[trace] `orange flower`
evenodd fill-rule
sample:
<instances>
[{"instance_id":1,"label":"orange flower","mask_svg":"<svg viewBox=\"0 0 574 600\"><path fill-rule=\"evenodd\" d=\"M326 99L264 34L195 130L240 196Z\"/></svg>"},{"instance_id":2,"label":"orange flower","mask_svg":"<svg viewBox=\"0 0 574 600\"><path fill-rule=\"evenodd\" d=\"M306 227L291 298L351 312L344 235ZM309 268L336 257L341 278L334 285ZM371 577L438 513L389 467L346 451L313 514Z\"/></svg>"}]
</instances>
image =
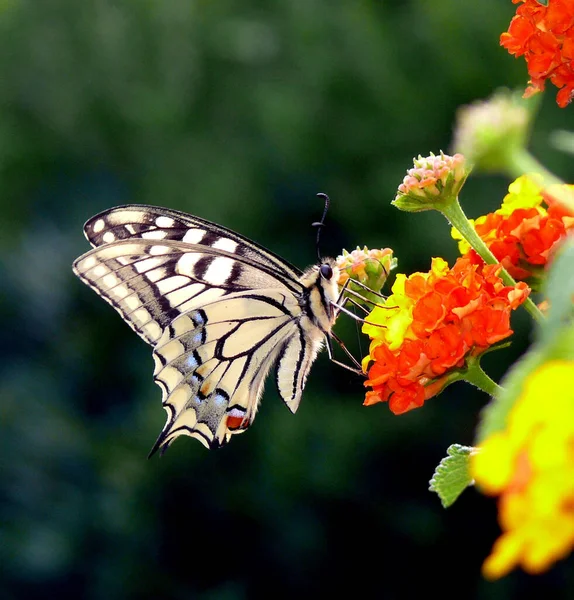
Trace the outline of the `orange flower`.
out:
<instances>
[{"instance_id":1,"label":"orange flower","mask_svg":"<svg viewBox=\"0 0 574 600\"><path fill-rule=\"evenodd\" d=\"M535 276L539 270L547 264L558 242L562 240L570 229L574 229L574 215L567 206L556 201L553 194L564 195L573 193L574 186L552 186L545 191L533 177L522 176L509 185L509 193L505 198L500 209L474 220L474 229L511 276L518 280L524 280ZM459 244L460 252L475 264L482 264L482 258L464 241ZM453 230L453 237L460 239L460 235Z\"/></svg>"},{"instance_id":2,"label":"orange flower","mask_svg":"<svg viewBox=\"0 0 574 600\"><path fill-rule=\"evenodd\" d=\"M439 393L452 379L453 372L464 368L468 358L478 356L495 343L512 334L509 324L510 311L518 307L528 296L530 289L522 282L515 287L505 286L499 277L500 265L477 266L466 258L459 258L451 270L443 259L434 257L430 273L398 274L392 289L393 294L371 312L362 331L371 337L370 354L363 360L363 368L369 372L365 385L373 389L366 394L365 405L388 401L392 412L399 414L423 405L425 400Z\"/></svg>"},{"instance_id":3,"label":"orange flower","mask_svg":"<svg viewBox=\"0 0 574 600\"><path fill-rule=\"evenodd\" d=\"M534 0L512 0L515 4L521 2L507 32L501 34L500 44L516 57L524 55L530 77L530 85L523 96L528 97L543 90L547 79L551 81L559 90L556 103L562 108L567 107L574 95L574 0L548 0L547 7Z\"/></svg>"}]
</instances>

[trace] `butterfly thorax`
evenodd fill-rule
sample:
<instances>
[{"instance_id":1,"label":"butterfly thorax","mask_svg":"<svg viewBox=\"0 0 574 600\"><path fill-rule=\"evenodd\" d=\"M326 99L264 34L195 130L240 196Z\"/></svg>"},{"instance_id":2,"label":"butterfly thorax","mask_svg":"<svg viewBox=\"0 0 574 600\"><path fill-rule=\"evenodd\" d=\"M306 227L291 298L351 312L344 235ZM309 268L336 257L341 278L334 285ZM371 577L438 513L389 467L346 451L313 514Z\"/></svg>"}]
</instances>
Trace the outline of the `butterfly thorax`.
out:
<instances>
[{"instance_id":1,"label":"butterfly thorax","mask_svg":"<svg viewBox=\"0 0 574 600\"><path fill-rule=\"evenodd\" d=\"M325 258L320 264L309 267L303 274L299 280L304 289L300 302L303 312L324 335L328 335L335 321L336 316L334 306L337 302L339 294L338 288L339 270L333 258Z\"/></svg>"}]
</instances>

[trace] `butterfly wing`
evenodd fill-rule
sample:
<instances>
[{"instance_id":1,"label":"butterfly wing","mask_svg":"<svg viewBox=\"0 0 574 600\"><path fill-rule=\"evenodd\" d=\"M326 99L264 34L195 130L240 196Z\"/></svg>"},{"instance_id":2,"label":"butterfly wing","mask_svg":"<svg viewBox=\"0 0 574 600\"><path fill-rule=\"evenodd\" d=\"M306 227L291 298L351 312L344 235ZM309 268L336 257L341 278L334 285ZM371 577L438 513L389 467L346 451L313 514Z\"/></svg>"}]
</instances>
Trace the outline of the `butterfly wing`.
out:
<instances>
[{"instance_id":1,"label":"butterfly wing","mask_svg":"<svg viewBox=\"0 0 574 600\"><path fill-rule=\"evenodd\" d=\"M163 333L154 350L155 380L162 390L164 407L168 413L167 422L152 451L169 446L181 433L194 437L208 447L218 446L228 441L232 435L246 430L253 421L267 374L272 366L300 334L300 328L295 315L299 308L287 294L271 289L258 292L241 292L214 300L201 308L178 316ZM300 382L293 369L282 374L289 401L299 394ZM287 378L296 379L287 384Z\"/></svg>"},{"instance_id":2,"label":"butterfly wing","mask_svg":"<svg viewBox=\"0 0 574 600\"><path fill-rule=\"evenodd\" d=\"M84 226L84 234L92 246L96 247L126 239L135 238L152 241L174 240L219 249L243 258L254 264L265 267L279 278L296 281L302 274L300 270L258 244L222 226L180 211L153 206L132 204L112 208L102 212L88 220Z\"/></svg>"},{"instance_id":3,"label":"butterfly wing","mask_svg":"<svg viewBox=\"0 0 574 600\"><path fill-rule=\"evenodd\" d=\"M317 274L304 274L272 253L231 231L202 219L176 211L140 205L129 205L108 210L90 219L85 226L85 234L94 248L74 262L74 272L117 310L123 318L143 339L154 347L155 380L162 390L164 407L168 413L167 422L152 451L168 447L181 433L195 437L209 448L228 442L232 434L242 432L252 423L269 369L277 362L277 385L281 396L292 412L297 410L307 375L327 332L314 321L309 299L311 290L318 296Z\"/></svg>"},{"instance_id":4,"label":"butterfly wing","mask_svg":"<svg viewBox=\"0 0 574 600\"><path fill-rule=\"evenodd\" d=\"M275 270L256 263L244 256L237 256L221 249L171 240L165 240L159 243L133 238L103 245L95 248L77 259L74 264L74 272L117 310L128 324L147 342L154 345L165 328L180 314L198 308L213 299L239 291L274 288L294 295L301 293L302 287L296 280L277 275Z\"/></svg>"}]
</instances>

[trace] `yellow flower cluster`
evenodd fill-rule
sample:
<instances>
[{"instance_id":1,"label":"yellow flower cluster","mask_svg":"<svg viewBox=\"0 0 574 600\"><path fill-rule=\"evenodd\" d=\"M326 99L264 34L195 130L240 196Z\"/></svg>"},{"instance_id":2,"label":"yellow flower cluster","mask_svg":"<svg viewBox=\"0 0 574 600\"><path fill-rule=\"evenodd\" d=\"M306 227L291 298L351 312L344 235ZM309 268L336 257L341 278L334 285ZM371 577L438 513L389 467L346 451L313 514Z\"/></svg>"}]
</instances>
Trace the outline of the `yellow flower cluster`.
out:
<instances>
[{"instance_id":1,"label":"yellow flower cluster","mask_svg":"<svg viewBox=\"0 0 574 600\"><path fill-rule=\"evenodd\" d=\"M477 485L487 494L499 496L499 521L503 532L483 566L484 576L493 579L503 576L517 565L534 574L547 569L552 563L568 554L574 546L574 361L555 360L546 363L529 376L525 383L523 392L510 412L505 430L493 435L484 442L472 458L471 469Z\"/></svg>"}]
</instances>

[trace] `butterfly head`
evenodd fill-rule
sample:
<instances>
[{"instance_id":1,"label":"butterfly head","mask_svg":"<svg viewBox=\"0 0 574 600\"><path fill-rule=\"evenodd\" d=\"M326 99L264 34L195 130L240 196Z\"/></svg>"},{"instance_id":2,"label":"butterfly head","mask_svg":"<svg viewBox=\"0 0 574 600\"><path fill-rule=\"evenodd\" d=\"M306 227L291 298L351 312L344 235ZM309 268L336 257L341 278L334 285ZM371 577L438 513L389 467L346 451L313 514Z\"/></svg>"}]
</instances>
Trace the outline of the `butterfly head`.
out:
<instances>
[{"instance_id":1,"label":"butterfly head","mask_svg":"<svg viewBox=\"0 0 574 600\"><path fill-rule=\"evenodd\" d=\"M322 295L327 303L330 305L338 300L339 292L338 281L340 277L340 271L336 264L335 260L331 258L324 258L318 266L318 273L317 284L322 290Z\"/></svg>"},{"instance_id":2,"label":"butterfly head","mask_svg":"<svg viewBox=\"0 0 574 600\"><path fill-rule=\"evenodd\" d=\"M323 258L320 263L312 266L304 272L300 280L306 291L303 296L307 313L312 319L323 331L330 330L335 316L333 308L333 304L337 302L339 293L338 286L338 281L340 274L339 270L334 259L328 258Z\"/></svg>"}]
</instances>

